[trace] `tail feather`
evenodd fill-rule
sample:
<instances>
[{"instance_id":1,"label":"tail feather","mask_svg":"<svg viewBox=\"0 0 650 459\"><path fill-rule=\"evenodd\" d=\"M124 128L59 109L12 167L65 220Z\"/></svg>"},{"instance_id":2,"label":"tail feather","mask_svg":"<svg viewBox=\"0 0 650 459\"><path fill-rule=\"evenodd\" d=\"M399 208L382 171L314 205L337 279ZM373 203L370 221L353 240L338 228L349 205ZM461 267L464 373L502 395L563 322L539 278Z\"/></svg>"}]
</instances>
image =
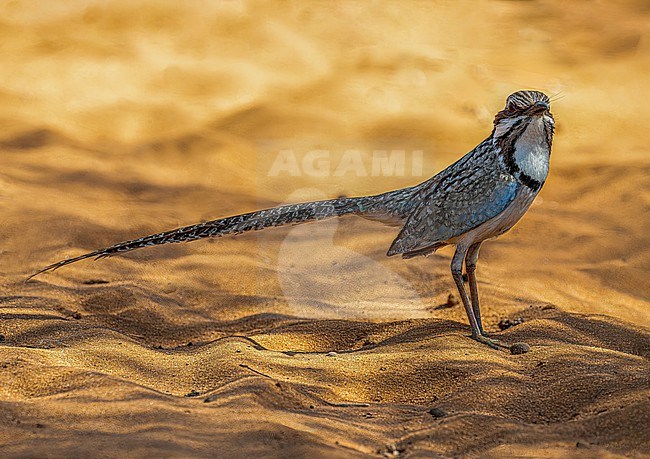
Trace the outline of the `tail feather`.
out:
<instances>
[{"instance_id":1,"label":"tail feather","mask_svg":"<svg viewBox=\"0 0 650 459\"><path fill-rule=\"evenodd\" d=\"M29 276L26 281L42 273L55 270L66 265L89 258L94 258L98 259L154 245L173 243L186 242L209 237L217 237L229 234L237 234L250 231L289 224L303 223L347 214L364 213L370 204L370 197L344 198L288 205L233 216L184 227L123 242L49 265Z\"/></svg>"}]
</instances>

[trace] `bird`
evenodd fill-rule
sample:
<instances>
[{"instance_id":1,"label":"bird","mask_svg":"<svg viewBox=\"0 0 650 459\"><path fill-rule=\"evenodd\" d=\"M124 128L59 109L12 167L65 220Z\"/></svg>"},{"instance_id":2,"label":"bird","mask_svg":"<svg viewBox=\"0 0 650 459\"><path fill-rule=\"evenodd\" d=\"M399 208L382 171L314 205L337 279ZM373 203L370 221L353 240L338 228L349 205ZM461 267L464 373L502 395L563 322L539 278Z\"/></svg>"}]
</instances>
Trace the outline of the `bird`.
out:
<instances>
[{"instance_id":1,"label":"bird","mask_svg":"<svg viewBox=\"0 0 650 459\"><path fill-rule=\"evenodd\" d=\"M488 336L482 325L476 273L480 249L483 242L500 236L512 228L527 211L547 179L555 124L548 95L536 90L520 90L508 96L504 108L495 115L491 134L467 154L429 179L417 185L370 196L348 197L284 205L200 223L154 234L123 242L51 264L32 274L26 279L89 258L99 259L155 245L193 241L198 239L231 235L277 226L310 222L346 215L354 215L402 228L387 251L387 256L401 255L404 259L428 255L447 245L456 246L451 262L451 274L462 301L471 329L471 338L494 349L511 347ZM469 291L464 286L463 264Z\"/></svg>"}]
</instances>

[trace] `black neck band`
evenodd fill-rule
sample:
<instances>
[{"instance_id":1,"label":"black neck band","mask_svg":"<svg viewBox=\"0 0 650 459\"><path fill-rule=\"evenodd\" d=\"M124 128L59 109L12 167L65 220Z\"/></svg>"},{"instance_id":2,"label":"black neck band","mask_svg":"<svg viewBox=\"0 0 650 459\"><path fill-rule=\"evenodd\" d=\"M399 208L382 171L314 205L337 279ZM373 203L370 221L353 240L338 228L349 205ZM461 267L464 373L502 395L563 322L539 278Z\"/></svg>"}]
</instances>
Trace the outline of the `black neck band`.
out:
<instances>
[{"instance_id":1,"label":"black neck band","mask_svg":"<svg viewBox=\"0 0 650 459\"><path fill-rule=\"evenodd\" d=\"M526 125L522 119L512 125L508 133L499 139L498 143L500 148L501 155L503 156L504 163L508 172L526 186L533 191L539 191L544 183L531 177L520 169L515 160L515 145L517 140L523 133L526 128Z\"/></svg>"}]
</instances>

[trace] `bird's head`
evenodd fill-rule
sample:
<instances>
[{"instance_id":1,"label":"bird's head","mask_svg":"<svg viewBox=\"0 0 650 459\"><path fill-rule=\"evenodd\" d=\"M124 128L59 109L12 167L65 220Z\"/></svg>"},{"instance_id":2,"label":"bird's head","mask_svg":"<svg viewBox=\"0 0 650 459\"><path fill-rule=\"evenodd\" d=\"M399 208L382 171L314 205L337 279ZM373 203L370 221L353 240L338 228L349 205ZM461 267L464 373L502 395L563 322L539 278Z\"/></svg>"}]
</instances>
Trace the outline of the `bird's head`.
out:
<instances>
[{"instance_id":1,"label":"bird's head","mask_svg":"<svg viewBox=\"0 0 650 459\"><path fill-rule=\"evenodd\" d=\"M551 143L554 129L554 121L553 116L550 111L550 98L540 91L528 90L516 92L507 97L505 108L497 113L494 120L494 127L493 136L495 141L514 140L511 136L518 136L527 126L530 122L535 121L541 122L549 144Z\"/></svg>"}]
</instances>

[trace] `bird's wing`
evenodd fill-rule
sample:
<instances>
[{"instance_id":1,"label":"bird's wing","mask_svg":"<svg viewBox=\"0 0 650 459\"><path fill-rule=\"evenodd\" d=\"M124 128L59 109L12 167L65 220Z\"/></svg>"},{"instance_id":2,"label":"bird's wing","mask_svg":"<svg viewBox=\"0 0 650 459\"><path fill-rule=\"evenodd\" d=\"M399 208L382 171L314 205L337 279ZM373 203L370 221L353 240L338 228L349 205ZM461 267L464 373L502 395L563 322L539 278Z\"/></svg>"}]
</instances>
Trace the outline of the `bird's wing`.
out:
<instances>
[{"instance_id":1,"label":"bird's wing","mask_svg":"<svg viewBox=\"0 0 650 459\"><path fill-rule=\"evenodd\" d=\"M514 200L518 185L514 177L491 161L483 161L473 165L471 161L461 161L442 172L422 200L410 215L401 231L390 247L388 255L413 253L433 248L476 227L504 211Z\"/></svg>"}]
</instances>

